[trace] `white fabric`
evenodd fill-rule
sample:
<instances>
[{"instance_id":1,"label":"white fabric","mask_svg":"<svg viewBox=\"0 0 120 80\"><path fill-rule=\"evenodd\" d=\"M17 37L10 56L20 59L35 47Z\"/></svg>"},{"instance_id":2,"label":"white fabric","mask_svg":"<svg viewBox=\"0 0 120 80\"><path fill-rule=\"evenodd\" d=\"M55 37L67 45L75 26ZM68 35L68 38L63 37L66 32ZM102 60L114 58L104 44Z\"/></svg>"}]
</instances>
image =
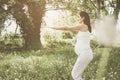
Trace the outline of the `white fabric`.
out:
<instances>
[{"instance_id":1,"label":"white fabric","mask_svg":"<svg viewBox=\"0 0 120 80\"><path fill-rule=\"evenodd\" d=\"M91 37L90 39L90 34L87 30L87 32L78 32L77 36L76 37L77 41L75 47L75 51L78 56L78 57L72 71L72 76L74 80L82 80L82 75L85 69L93 58L93 53L90 47L90 43Z\"/></svg>"},{"instance_id":2,"label":"white fabric","mask_svg":"<svg viewBox=\"0 0 120 80\"><path fill-rule=\"evenodd\" d=\"M91 34L88 32L90 31L84 32L79 31L77 35L76 34L76 39L77 41L75 45L75 51L78 56L82 51L84 51L90 49L91 49L90 46Z\"/></svg>"}]
</instances>

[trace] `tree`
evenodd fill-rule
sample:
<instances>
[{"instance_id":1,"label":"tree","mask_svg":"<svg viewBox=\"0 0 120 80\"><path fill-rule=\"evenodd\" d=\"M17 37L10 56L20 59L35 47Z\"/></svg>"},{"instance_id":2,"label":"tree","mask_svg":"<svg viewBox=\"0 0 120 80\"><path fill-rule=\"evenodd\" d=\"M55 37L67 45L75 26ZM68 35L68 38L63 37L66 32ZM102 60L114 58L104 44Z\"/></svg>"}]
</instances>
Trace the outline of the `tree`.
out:
<instances>
[{"instance_id":1,"label":"tree","mask_svg":"<svg viewBox=\"0 0 120 80\"><path fill-rule=\"evenodd\" d=\"M75 15L79 12L81 11L85 11L89 13L92 18L95 18L96 16L96 11L97 9L96 4L96 0L47 0L47 4L50 5L50 10L51 8L55 10L58 9L65 10L69 10L74 14L72 15L76 14Z\"/></svg>"},{"instance_id":2,"label":"tree","mask_svg":"<svg viewBox=\"0 0 120 80\"><path fill-rule=\"evenodd\" d=\"M120 7L119 2L120 4L120 0L0 0L0 15L4 15L2 16L0 16L1 21L0 21L2 25L0 25L2 28L4 22L9 15L12 15L14 19L15 18L18 25L20 26L24 41L23 48L28 49L38 50L38 49L42 48L42 45L40 39L40 31L42 20L42 18L45 12L47 5L47 9L55 9L68 10L72 11L73 15L77 13L78 12L83 10L88 12L92 18L100 17L101 12L105 12L108 13L106 7L108 7L110 6L114 8L115 9L114 12L116 15L117 17ZM109 2L109 5L107 5L106 6L105 1ZM5 4L7 7L7 9L4 8Z\"/></svg>"},{"instance_id":3,"label":"tree","mask_svg":"<svg viewBox=\"0 0 120 80\"><path fill-rule=\"evenodd\" d=\"M5 5L6 4L8 9L3 11L7 11L9 14L10 15L14 16L12 17L15 18L18 25L20 26L22 35L23 35L24 42L23 47L25 49L30 49L37 50L43 47L42 46L40 39L40 29L42 21L42 18L45 12L45 0L5 0L5 1L0 3L3 5ZM5 8L0 7L3 9Z\"/></svg>"},{"instance_id":4,"label":"tree","mask_svg":"<svg viewBox=\"0 0 120 80\"><path fill-rule=\"evenodd\" d=\"M114 14L116 19L118 19L118 15L120 10L120 0L116 0L115 2L116 6L115 7L113 3L112 7L113 5L115 9L114 10Z\"/></svg>"},{"instance_id":5,"label":"tree","mask_svg":"<svg viewBox=\"0 0 120 80\"><path fill-rule=\"evenodd\" d=\"M5 16L8 16L8 13L5 11L4 6L3 4L7 2L6 1L2 1L0 0L0 35L2 30L2 29L4 25L3 23L4 23L7 17Z\"/></svg>"},{"instance_id":6,"label":"tree","mask_svg":"<svg viewBox=\"0 0 120 80\"><path fill-rule=\"evenodd\" d=\"M96 0L97 2L97 16L99 19L100 15L101 6L100 3L101 5L101 0Z\"/></svg>"}]
</instances>

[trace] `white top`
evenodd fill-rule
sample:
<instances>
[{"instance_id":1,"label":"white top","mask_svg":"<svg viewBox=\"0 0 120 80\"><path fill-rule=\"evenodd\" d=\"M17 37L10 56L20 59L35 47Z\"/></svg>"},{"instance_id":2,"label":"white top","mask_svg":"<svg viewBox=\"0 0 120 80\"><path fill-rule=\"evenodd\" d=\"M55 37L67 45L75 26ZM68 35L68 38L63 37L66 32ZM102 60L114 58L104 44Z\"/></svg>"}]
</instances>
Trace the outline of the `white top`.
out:
<instances>
[{"instance_id":1,"label":"white top","mask_svg":"<svg viewBox=\"0 0 120 80\"><path fill-rule=\"evenodd\" d=\"M90 46L91 34L89 31L83 32L81 31L80 30L76 36L76 39L77 41L75 45L75 50L76 54L80 54L82 51L91 50Z\"/></svg>"}]
</instances>

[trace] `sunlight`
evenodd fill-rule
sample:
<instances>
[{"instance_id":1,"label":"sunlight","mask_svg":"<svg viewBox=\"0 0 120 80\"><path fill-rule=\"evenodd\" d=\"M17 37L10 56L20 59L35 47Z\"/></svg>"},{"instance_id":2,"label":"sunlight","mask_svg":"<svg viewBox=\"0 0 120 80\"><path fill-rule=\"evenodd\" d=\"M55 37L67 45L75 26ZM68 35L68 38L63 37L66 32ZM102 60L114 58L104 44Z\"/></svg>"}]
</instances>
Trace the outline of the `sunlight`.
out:
<instances>
[{"instance_id":1,"label":"sunlight","mask_svg":"<svg viewBox=\"0 0 120 80\"><path fill-rule=\"evenodd\" d=\"M47 11L45 14L45 17L44 17L46 25L46 27L53 27L58 20L59 20L59 16L60 14L58 10L49 10L51 11Z\"/></svg>"},{"instance_id":2,"label":"sunlight","mask_svg":"<svg viewBox=\"0 0 120 80\"><path fill-rule=\"evenodd\" d=\"M56 23L59 19L60 12L57 10L49 10L51 11L46 11L44 18L45 22L45 27L43 28L47 27L45 28L50 27L56 26L55 25ZM2 36L3 35L7 33L14 33L16 29L17 25L15 21L13 20L6 20L4 24L5 28L2 32ZM52 31L54 30L48 29ZM16 32L19 32L19 28L18 31Z\"/></svg>"},{"instance_id":3,"label":"sunlight","mask_svg":"<svg viewBox=\"0 0 120 80\"><path fill-rule=\"evenodd\" d=\"M5 26L5 29L2 31L2 35L6 34L6 33L14 33L16 29L17 26L16 22L14 20L7 20L5 21L4 26ZM16 31L19 32L19 31ZM19 30L19 29L18 30Z\"/></svg>"}]
</instances>

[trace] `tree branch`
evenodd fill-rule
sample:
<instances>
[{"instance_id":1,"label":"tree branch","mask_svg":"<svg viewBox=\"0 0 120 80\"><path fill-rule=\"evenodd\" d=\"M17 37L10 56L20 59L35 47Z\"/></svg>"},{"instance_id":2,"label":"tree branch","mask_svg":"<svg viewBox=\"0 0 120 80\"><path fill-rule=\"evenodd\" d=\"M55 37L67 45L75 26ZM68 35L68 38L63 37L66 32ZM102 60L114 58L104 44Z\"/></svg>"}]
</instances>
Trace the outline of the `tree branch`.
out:
<instances>
[{"instance_id":1,"label":"tree branch","mask_svg":"<svg viewBox=\"0 0 120 80\"><path fill-rule=\"evenodd\" d=\"M108 1L111 7L115 7L114 2L112 1L113 2L109 1Z\"/></svg>"},{"instance_id":2,"label":"tree branch","mask_svg":"<svg viewBox=\"0 0 120 80\"><path fill-rule=\"evenodd\" d=\"M91 3L95 9L98 9L92 1L90 0Z\"/></svg>"},{"instance_id":3,"label":"tree branch","mask_svg":"<svg viewBox=\"0 0 120 80\"><path fill-rule=\"evenodd\" d=\"M0 5L0 9L5 12L7 12L7 10L6 10L1 6Z\"/></svg>"}]
</instances>

